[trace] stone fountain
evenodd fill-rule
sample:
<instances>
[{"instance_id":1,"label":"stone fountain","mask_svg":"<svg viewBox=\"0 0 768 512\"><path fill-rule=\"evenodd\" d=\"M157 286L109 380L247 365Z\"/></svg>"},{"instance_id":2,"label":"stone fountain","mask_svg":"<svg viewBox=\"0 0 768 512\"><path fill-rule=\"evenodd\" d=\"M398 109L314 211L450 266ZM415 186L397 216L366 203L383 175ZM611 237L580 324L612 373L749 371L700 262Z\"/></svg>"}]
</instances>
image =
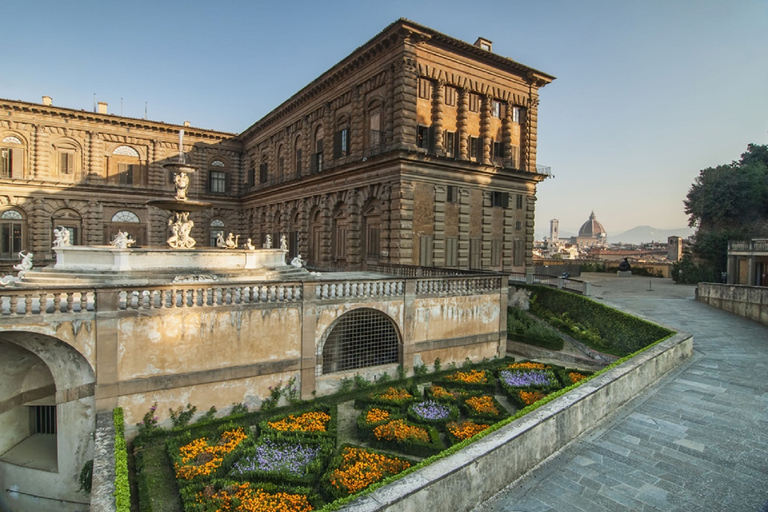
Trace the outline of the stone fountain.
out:
<instances>
[{"instance_id":1,"label":"stone fountain","mask_svg":"<svg viewBox=\"0 0 768 512\"><path fill-rule=\"evenodd\" d=\"M194 223L190 214L212 208L211 203L193 200L188 197L189 177L196 169L185 162L183 154L183 129L179 136L179 160L162 165L174 173L175 198L148 201L146 205L159 208L172 214L168 221L172 234L167 240L167 247L130 247L134 241L127 233L119 233L110 246L74 246L57 240L53 248L56 254L56 262L53 266L27 273L27 281L39 281L75 277L82 281L133 284L155 282L241 281L251 281L255 279L304 279L311 275L300 265L287 265L286 260L287 247L283 244L278 248L272 248L270 243L267 248L257 249L249 242L242 247L226 243L226 247L204 248L197 247L191 233Z\"/></svg>"}]
</instances>

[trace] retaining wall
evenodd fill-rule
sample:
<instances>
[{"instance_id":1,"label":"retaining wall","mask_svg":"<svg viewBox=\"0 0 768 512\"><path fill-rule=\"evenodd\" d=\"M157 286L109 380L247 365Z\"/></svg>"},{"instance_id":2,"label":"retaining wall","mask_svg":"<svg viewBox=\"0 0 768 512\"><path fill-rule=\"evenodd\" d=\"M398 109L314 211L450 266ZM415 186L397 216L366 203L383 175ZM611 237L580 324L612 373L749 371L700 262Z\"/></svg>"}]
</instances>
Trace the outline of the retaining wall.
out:
<instances>
[{"instance_id":1,"label":"retaining wall","mask_svg":"<svg viewBox=\"0 0 768 512\"><path fill-rule=\"evenodd\" d=\"M361 512L388 511L421 512L428 510L468 511L492 496L584 432L595 426L607 415L684 362L692 355L693 339L689 334L680 333L618 366L474 443L462 450L354 501L339 510Z\"/></svg>"},{"instance_id":2,"label":"retaining wall","mask_svg":"<svg viewBox=\"0 0 768 512\"><path fill-rule=\"evenodd\" d=\"M764 324L768 326L768 287L707 283L699 283L696 292L696 299L706 304Z\"/></svg>"}]
</instances>

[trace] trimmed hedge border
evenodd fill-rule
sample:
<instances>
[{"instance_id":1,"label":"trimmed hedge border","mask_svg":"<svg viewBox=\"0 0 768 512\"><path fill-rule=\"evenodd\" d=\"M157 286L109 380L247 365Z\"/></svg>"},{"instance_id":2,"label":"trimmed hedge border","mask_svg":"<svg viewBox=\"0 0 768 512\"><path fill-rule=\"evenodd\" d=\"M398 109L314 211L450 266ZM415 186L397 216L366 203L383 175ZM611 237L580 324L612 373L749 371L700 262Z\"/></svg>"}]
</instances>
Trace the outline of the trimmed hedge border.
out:
<instances>
[{"instance_id":1,"label":"trimmed hedge border","mask_svg":"<svg viewBox=\"0 0 768 512\"><path fill-rule=\"evenodd\" d=\"M115 433L114 453L115 459L115 506L117 512L130 512L130 489L128 475L128 461L127 446L125 438L124 425L124 413L122 408L120 407L113 410L113 417Z\"/></svg>"}]
</instances>

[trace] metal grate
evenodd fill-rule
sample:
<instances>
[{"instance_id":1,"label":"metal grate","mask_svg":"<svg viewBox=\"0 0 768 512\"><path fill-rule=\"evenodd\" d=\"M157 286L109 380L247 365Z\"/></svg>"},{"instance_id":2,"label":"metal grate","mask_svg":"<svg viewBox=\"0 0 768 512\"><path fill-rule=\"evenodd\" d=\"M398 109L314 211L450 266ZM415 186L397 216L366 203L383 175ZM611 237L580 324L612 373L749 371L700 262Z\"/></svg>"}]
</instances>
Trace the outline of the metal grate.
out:
<instances>
[{"instance_id":1,"label":"metal grate","mask_svg":"<svg viewBox=\"0 0 768 512\"><path fill-rule=\"evenodd\" d=\"M56 406L33 406L34 422L34 434L56 434Z\"/></svg>"},{"instance_id":2,"label":"metal grate","mask_svg":"<svg viewBox=\"0 0 768 512\"><path fill-rule=\"evenodd\" d=\"M398 336L392 320L382 313L372 309L361 308L348 312L341 316L332 329L326 341L323 351L323 374L392 363L397 363L399 359L399 347Z\"/></svg>"}]
</instances>

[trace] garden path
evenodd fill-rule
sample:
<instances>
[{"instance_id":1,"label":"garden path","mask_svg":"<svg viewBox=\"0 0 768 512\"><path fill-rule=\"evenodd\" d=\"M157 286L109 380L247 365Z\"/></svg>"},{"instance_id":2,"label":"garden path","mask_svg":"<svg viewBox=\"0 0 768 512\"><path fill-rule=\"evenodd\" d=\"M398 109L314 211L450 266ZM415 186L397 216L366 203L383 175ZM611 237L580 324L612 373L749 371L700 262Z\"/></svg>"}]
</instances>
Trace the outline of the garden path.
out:
<instances>
[{"instance_id":1,"label":"garden path","mask_svg":"<svg viewBox=\"0 0 768 512\"><path fill-rule=\"evenodd\" d=\"M586 274L580 278L592 282L593 298L617 308L694 335L694 354L690 360L637 397L614 412L596 428L577 439L494 497L477 507L474 512L625 511L768 511L768 328L756 323L696 302L694 298L694 286L676 285L667 279L634 277L620 278L604 274Z\"/></svg>"}]
</instances>

